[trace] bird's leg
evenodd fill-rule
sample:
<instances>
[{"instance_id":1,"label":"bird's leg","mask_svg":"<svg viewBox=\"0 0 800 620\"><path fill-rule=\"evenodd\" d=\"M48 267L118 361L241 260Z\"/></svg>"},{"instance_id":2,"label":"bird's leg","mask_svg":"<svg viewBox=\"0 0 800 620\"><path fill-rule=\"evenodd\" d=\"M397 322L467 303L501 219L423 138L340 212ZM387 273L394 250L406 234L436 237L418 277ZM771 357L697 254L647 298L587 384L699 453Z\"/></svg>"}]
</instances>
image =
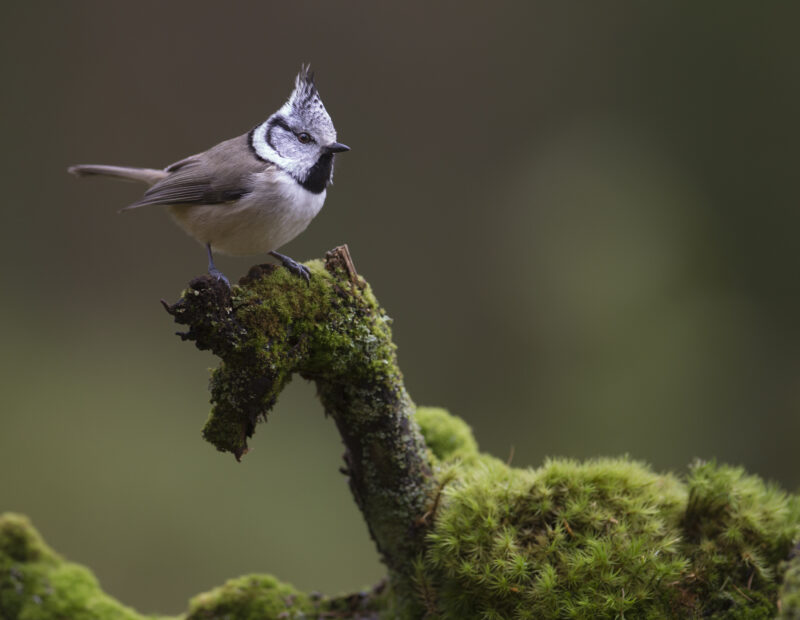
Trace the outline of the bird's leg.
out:
<instances>
[{"instance_id":1,"label":"bird's leg","mask_svg":"<svg viewBox=\"0 0 800 620\"><path fill-rule=\"evenodd\" d=\"M290 270L294 274L303 277L308 282L310 279L310 270L302 264L297 262L291 258L275 251L270 251L269 254L282 262L283 266Z\"/></svg>"},{"instance_id":2,"label":"bird's leg","mask_svg":"<svg viewBox=\"0 0 800 620\"><path fill-rule=\"evenodd\" d=\"M215 278L225 283L229 289L231 289L231 285L229 281L225 275L215 267L210 243L207 243L206 246L208 257L208 273Z\"/></svg>"}]
</instances>

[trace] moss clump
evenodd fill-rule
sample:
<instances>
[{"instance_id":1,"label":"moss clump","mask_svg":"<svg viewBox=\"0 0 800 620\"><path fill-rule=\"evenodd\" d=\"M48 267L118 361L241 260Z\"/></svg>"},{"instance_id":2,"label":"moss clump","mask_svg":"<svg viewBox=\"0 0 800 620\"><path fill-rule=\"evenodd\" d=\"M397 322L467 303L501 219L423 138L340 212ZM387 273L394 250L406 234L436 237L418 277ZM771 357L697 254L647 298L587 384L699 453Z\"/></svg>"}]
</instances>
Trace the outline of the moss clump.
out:
<instances>
[{"instance_id":1,"label":"moss clump","mask_svg":"<svg viewBox=\"0 0 800 620\"><path fill-rule=\"evenodd\" d=\"M380 307L370 287L362 281L358 285L352 284L338 271L332 271L319 259L305 263L311 274L310 282L304 283L286 269L271 270L264 274L259 267L245 278L246 286L235 288L233 300L235 317L247 331L239 346L255 351L264 365L285 367L287 372L298 371L309 377L344 377L353 385L363 382L373 382L400 373L395 364L395 346L391 340L390 319Z\"/></svg>"},{"instance_id":2,"label":"moss clump","mask_svg":"<svg viewBox=\"0 0 800 620\"><path fill-rule=\"evenodd\" d=\"M754 476L747 476L742 469L708 463L697 463L691 469L687 480L688 500L681 524L685 540L683 550L690 559L698 597L702 599L705 612L712 617L730 617L734 608L747 608L751 614L747 618L772 618L775 614L775 601L779 582L776 573L797 538L799 520L795 500L790 500L784 492Z\"/></svg>"},{"instance_id":3,"label":"moss clump","mask_svg":"<svg viewBox=\"0 0 800 620\"><path fill-rule=\"evenodd\" d=\"M441 460L436 469L440 480L446 475L424 551L416 565L417 596L432 618L549 618L773 618L777 612L777 589L782 577L780 567L800 530L797 500L735 468L705 464L695 465L684 483L673 475L657 475L644 465L625 458L587 461L551 460L536 470L512 469L496 459L472 454L473 441L465 425L454 423L444 410L425 410L417 417L433 454ZM452 444L445 436L452 432Z\"/></svg>"},{"instance_id":4,"label":"moss clump","mask_svg":"<svg viewBox=\"0 0 800 620\"><path fill-rule=\"evenodd\" d=\"M458 459L462 461L470 461L478 455L478 446L471 429L463 420L448 413L445 409L433 407L417 407L415 415L415 419L419 425L426 444L434 457L440 461Z\"/></svg>"},{"instance_id":5,"label":"moss clump","mask_svg":"<svg viewBox=\"0 0 800 620\"><path fill-rule=\"evenodd\" d=\"M143 616L124 606L102 591L95 577L84 567L65 561L48 547L26 518L16 514L7 513L0 516L0 618L11 620L54 620L58 619L81 620L141 620L156 616Z\"/></svg>"},{"instance_id":6,"label":"moss clump","mask_svg":"<svg viewBox=\"0 0 800 620\"><path fill-rule=\"evenodd\" d=\"M448 486L425 553L424 562L428 609L444 618L553 618L674 617L681 604L679 593L662 585L679 581L688 564L678 551L680 538L675 526L685 495L673 476L657 476L641 465L627 460L601 460L580 464L570 461L550 461L537 470L513 469L494 459L483 461Z\"/></svg>"},{"instance_id":7,"label":"moss clump","mask_svg":"<svg viewBox=\"0 0 800 620\"><path fill-rule=\"evenodd\" d=\"M230 580L223 585L193 598L190 602L186 620L206 620L223 618L233 620L273 620L282 619L290 620L311 617L318 608L308 596L296 590L291 586L280 582L270 575L250 575Z\"/></svg>"}]
</instances>

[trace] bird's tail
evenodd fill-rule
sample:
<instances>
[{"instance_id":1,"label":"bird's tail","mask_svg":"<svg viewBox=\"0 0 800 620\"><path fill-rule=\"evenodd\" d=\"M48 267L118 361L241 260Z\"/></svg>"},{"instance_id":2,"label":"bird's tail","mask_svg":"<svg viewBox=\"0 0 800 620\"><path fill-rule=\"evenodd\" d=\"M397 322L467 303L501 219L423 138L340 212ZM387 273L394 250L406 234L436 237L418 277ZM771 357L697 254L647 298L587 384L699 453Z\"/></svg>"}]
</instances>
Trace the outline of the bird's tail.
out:
<instances>
[{"instance_id":1,"label":"bird's tail","mask_svg":"<svg viewBox=\"0 0 800 620\"><path fill-rule=\"evenodd\" d=\"M108 176L134 181L139 181L151 186L169 174L163 170L143 168L124 167L105 165L76 165L68 168L68 172L77 176L89 176L93 175Z\"/></svg>"}]
</instances>

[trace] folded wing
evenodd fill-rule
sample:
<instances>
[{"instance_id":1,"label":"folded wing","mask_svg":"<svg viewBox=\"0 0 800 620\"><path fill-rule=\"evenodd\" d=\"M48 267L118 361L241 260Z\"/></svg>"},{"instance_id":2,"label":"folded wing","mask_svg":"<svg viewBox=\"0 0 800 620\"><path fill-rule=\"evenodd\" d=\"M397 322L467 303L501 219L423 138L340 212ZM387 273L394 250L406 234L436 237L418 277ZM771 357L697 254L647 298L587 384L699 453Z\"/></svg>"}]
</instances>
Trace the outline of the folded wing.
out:
<instances>
[{"instance_id":1,"label":"folded wing","mask_svg":"<svg viewBox=\"0 0 800 620\"><path fill-rule=\"evenodd\" d=\"M165 170L167 176L150 187L142 199L124 208L126 210L152 205L211 205L228 203L239 199L252 191L254 182L254 175L265 170L268 164L254 157L250 151L246 135L224 142L203 153L189 157L169 166Z\"/></svg>"}]
</instances>

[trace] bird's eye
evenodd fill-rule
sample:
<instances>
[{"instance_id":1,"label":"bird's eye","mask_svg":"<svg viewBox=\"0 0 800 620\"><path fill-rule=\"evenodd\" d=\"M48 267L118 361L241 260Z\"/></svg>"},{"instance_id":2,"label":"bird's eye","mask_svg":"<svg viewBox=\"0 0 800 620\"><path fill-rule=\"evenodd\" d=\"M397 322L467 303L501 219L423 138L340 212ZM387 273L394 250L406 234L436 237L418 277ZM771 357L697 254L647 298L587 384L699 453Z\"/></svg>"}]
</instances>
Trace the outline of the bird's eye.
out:
<instances>
[{"instance_id":1,"label":"bird's eye","mask_svg":"<svg viewBox=\"0 0 800 620\"><path fill-rule=\"evenodd\" d=\"M302 144L306 144L310 142L311 142L312 138L311 137L308 133L304 132L297 134L298 141L299 140Z\"/></svg>"}]
</instances>

